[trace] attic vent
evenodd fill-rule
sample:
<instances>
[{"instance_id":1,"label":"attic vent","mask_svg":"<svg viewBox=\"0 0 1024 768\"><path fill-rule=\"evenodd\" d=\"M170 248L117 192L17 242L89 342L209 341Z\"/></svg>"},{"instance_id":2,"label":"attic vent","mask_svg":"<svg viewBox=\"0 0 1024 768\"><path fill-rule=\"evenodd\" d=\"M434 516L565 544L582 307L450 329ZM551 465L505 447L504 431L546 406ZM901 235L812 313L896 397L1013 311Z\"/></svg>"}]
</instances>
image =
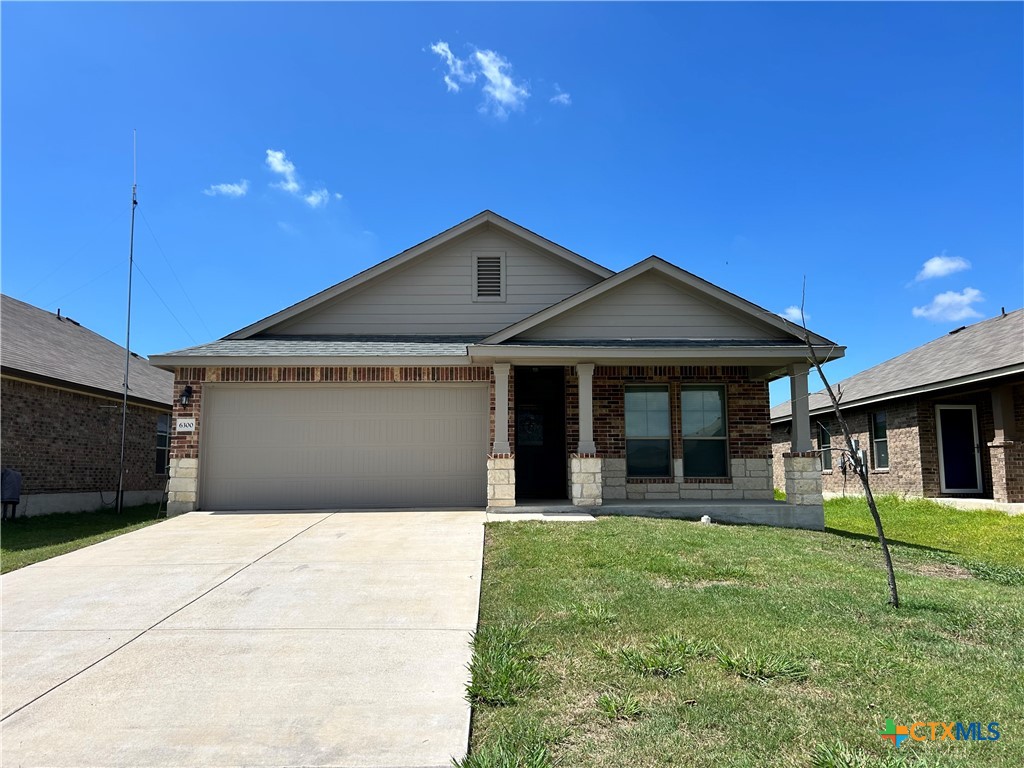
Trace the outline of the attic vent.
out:
<instances>
[{"instance_id":1,"label":"attic vent","mask_svg":"<svg viewBox=\"0 0 1024 768\"><path fill-rule=\"evenodd\" d=\"M474 301L505 301L505 272L504 267L505 253L498 251L490 251L486 252L473 252L473 271Z\"/></svg>"}]
</instances>

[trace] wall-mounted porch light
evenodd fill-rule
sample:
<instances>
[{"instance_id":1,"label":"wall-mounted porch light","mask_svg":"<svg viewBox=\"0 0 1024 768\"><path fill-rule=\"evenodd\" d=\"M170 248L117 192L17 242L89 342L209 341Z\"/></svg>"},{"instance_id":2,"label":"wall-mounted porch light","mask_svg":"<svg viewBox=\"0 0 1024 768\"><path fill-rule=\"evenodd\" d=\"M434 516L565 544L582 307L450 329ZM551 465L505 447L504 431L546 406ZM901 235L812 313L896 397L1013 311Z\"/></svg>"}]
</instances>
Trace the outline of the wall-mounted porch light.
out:
<instances>
[{"instance_id":1,"label":"wall-mounted porch light","mask_svg":"<svg viewBox=\"0 0 1024 768\"><path fill-rule=\"evenodd\" d=\"M191 385L186 385L186 386L181 393L179 401L182 407L187 407L191 400L193 392Z\"/></svg>"}]
</instances>

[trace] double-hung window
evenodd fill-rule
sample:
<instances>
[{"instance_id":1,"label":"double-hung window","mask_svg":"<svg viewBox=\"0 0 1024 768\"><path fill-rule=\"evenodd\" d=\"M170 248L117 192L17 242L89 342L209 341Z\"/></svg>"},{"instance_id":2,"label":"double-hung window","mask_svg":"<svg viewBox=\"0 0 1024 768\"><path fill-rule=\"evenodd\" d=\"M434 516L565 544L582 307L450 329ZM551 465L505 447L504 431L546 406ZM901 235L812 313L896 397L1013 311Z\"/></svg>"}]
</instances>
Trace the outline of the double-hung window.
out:
<instances>
[{"instance_id":1,"label":"double-hung window","mask_svg":"<svg viewBox=\"0 0 1024 768\"><path fill-rule=\"evenodd\" d=\"M832 471L833 467L832 463L831 446L831 434L822 422L818 422L818 446L820 450L821 467L822 471Z\"/></svg>"},{"instance_id":2,"label":"double-hung window","mask_svg":"<svg viewBox=\"0 0 1024 768\"><path fill-rule=\"evenodd\" d=\"M160 475L164 475L168 474L169 458L170 436L170 414L159 414L157 420L157 430L155 456L155 474Z\"/></svg>"},{"instance_id":3,"label":"double-hung window","mask_svg":"<svg viewBox=\"0 0 1024 768\"><path fill-rule=\"evenodd\" d=\"M671 458L671 422L669 412L669 396L667 387L627 387L625 393L626 449L627 475L635 477L668 477L672 475Z\"/></svg>"},{"instance_id":4,"label":"double-hung window","mask_svg":"<svg viewBox=\"0 0 1024 768\"><path fill-rule=\"evenodd\" d=\"M729 477L725 391L723 386L706 386L696 387L684 386L681 392L681 407L683 466L683 477L712 477Z\"/></svg>"},{"instance_id":5,"label":"double-hung window","mask_svg":"<svg viewBox=\"0 0 1024 768\"><path fill-rule=\"evenodd\" d=\"M886 413L883 411L872 413L870 418L872 449L872 464L874 469L889 469L889 463Z\"/></svg>"}]
</instances>

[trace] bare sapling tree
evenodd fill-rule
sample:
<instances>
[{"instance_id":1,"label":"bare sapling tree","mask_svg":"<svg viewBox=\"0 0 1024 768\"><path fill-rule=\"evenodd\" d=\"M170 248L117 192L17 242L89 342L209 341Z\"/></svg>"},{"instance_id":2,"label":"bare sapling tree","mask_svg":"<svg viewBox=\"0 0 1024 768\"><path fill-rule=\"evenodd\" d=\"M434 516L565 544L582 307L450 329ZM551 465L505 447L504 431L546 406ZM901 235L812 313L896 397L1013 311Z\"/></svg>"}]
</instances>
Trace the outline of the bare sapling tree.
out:
<instances>
[{"instance_id":1,"label":"bare sapling tree","mask_svg":"<svg viewBox=\"0 0 1024 768\"><path fill-rule=\"evenodd\" d=\"M889 604L894 608L899 608L899 600L895 575L888 543L884 533L882 522L870 487L868 472L863 451L858 449L841 409L839 400L828 381L813 345L807 328L804 307L806 284L805 277L801 303L801 321L810 361L818 374L831 401L832 407L845 440L846 448L842 450L862 484L868 507L874 522L886 569L889 591Z\"/></svg>"}]
</instances>

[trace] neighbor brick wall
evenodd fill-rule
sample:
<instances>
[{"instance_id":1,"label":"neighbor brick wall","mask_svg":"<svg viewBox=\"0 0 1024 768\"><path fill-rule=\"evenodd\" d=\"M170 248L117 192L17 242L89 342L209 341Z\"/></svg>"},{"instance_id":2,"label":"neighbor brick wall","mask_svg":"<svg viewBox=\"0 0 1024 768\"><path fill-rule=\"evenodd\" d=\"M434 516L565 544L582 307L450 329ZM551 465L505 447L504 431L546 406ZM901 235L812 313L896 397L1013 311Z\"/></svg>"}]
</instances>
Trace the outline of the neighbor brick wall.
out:
<instances>
[{"instance_id":1,"label":"neighbor brick wall","mask_svg":"<svg viewBox=\"0 0 1024 768\"><path fill-rule=\"evenodd\" d=\"M45 386L4 377L0 383L2 451L3 464L17 469L23 474L23 494L111 491L116 489L120 454L121 404L119 400ZM127 424L125 490L161 490L168 478L155 473L158 410L129 403Z\"/></svg>"},{"instance_id":2,"label":"neighbor brick wall","mask_svg":"<svg viewBox=\"0 0 1024 768\"><path fill-rule=\"evenodd\" d=\"M993 409L989 390L966 391L962 390L947 390L942 395L906 398L866 407L844 409L844 415L854 436L870 456L869 413L882 409L888 414L890 471L871 470L870 479L873 492L932 497L978 496L988 498L993 497L993 471L1000 481L1020 488L1019 499L1024 500L1024 465L1018 466L1017 461L1024 462L1015 445L1008 453L1010 462L1001 461L1002 466L994 467L991 443L994 437ZM982 492L978 494L950 494L941 492L936 419L936 405L974 405L977 414L982 471ZM772 426L773 458L773 482L777 488L783 487L782 453L791 449L788 424ZM812 441L815 448L819 448L816 424L820 420L832 432L834 448L846 445L834 416L812 416ZM1024 437L1024 382L1013 387L1014 419L1019 443ZM839 455L833 454L833 472L823 474L824 492L840 493L844 491L844 478L839 469ZM851 473L845 477L845 493L862 493L859 480Z\"/></svg>"}]
</instances>

